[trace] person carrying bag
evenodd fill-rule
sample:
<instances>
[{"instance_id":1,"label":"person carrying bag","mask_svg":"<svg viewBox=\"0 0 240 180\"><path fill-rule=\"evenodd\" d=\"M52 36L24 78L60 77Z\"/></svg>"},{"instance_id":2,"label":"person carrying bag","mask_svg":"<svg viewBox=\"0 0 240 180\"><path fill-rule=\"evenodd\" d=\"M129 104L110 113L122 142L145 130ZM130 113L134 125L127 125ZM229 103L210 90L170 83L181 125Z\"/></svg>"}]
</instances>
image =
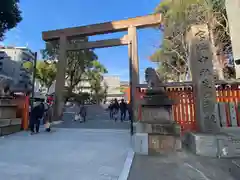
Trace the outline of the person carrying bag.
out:
<instances>
[{"instance_id":1,"label":"person carrying bag","mask_svg":"<svg viewBox=\"0 0 240 180\"><path fill-rule=\"evenodd\" d=\"M51 130L51 124L53 116L53 108L51 104L45 114L44 121L45 131L50 132Z\"/></svg>"},{"instance_id":2,"label":"person carrying bag","mask_svg":"<svg viewBox=\"0 0 240 180\"><path fill-rule=\"evenodd\" d=\"M80 110L79 114L82 121L85 122L86 122L87 110L85 106L83 105L85 104L83 104L80 109Z\"/></svg>"}]
</instances>

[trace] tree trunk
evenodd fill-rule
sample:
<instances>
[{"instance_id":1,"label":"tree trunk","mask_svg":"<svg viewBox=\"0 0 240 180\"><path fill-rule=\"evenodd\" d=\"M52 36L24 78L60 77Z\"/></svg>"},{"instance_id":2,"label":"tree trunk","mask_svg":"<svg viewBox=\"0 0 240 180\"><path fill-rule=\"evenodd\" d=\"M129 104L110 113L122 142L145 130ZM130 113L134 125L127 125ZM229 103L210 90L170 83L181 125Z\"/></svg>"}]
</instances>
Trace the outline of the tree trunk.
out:
<instances>
[{"instance_id":1,"label":"tree trunk","mask_svg":"<svg viewBox=\"0 0 240 180\"><path fill-rule=\"evenodd\" d=\"M224 79L224 74L222 65L219 61L217 55L217 50L218 50L216 46L215 47L214 36L213 31L211 25L208 24L209 33L211 45L213 54L213 68L215 73L216 71L219 80L224 80L225 78Z\"/></svg>"}]
</instances>

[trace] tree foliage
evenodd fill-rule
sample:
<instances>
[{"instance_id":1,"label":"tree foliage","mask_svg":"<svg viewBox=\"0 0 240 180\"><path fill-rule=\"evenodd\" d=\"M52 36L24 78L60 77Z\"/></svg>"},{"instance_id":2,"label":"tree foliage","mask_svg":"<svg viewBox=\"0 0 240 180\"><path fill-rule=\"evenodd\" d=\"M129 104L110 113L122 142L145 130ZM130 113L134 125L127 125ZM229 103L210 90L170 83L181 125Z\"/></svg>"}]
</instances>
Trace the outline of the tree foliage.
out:
<instances>
[{"instance_id":1,"label":"tree foliage","mask_svg":"<svg viewBox=\"0 0 240 180\"><path fill-rule=\"evenodd\" d=\"M93 61L92 63L92 67L88 69L87 73L87 77L88 77L92 92L93 99L97 101L99 103L101 100L106 99L107 92L108 88L108 86L107 84L103 82L103 74L107 73L107 69L98 61Z\"/></svg>"},{"instance_id":2,"label":"tree foliage","mask_svg":"<svg viewBox=\"0 0 240 180\"><path fill-rule=\"evenodd\" d=\"M67 55L67 61L66 74L66 78L69 89L69 91L71 91L85 78L88 71L92 68L95 61L97 61L97 56L93 51L89 50L82 50L80 51L69 51Z\"/></svg>"},{"instance_id":3,"label":"tree foliage","mask_svg":"<svg viewBox=\"0 0 240 180\"><path fill-rule=\"evenodd\" d=\"M21 15L21 11L19 9L19 0L1 0L0 5L0 40L3 40L4 34L6 31L11 29L15 27L22 19Z\"/></svg>"},{"instance_id":4,"label":"tree foliage","mask_svg":"<svg viewBox=\"0 0 240 180\"><path fill-rule=\"evenodd\" d=\"M44 61L37 61L36 70L36 79L38 79L41 85L42 86L46 87L49 90L50 87L53 83L56 77L57 70L56 68L56 64L54 63L48 63Z\"/></svg>"},{"instance_id":5,"label":"tree foliage","mask_svg":"<svg viewBox=\"0 0 240 180\"><path fill-rule=\"evenodd\" d=\"M105 67L98 61L98 57L93 50L87 49L83 49L85 50L69 51L68 50L67 54L66 79L68 87L68 89L69 94L70 94L75 90L80 89L82 88L78 86L81 84L80 82L88 80L89 81L94 92L99 92L102 87L101 84L102 78L104 73L108 73ZM54 41L46 43L46 48L42 51L42 55L44 59L54 60L58 59L59 51L59 42L57 41ZM89 38L82 38L78 39L70 39L68 43L73 44L75 44L81 42L87 42Z\"/></svg>"},{"instance_id":6,"label":"tree foliage","mask_svg":"<svg viewBox=\"0 0 240 180\"><path fill-rule=\"evenodd\" d=\"M33 63L29 61L28 61L24 63L23 62L23 67L29 71L32 71L33 67Z\"/></svg>"},{"instance_id":7,"label":"tree foliage","mask_svg":"<svg viewBox=\"0 0 240 180\"><path fill-rule=\"evenodd\" d=\"M160 29L164 31L163 41L161 45L157 50L150 58L152 61L159 62L159 71L165 75L166 80L183 81L190 75L188 63L189 59L189 55L188 44L186 40L186 33L190 26L196 24L207 24L210 34L210 38L212 46L213 52L213 62L217 75L219 79L224 79L224 68L226 68L226 63L222 57L226 54L231 53L231 45L228 26L228 21L225 6L225 2L220 0L181 0L177 1L167 0L163 0L156 9L156 12L162 13L163 17L163 25Z\"/></svg>"}]
</instances>

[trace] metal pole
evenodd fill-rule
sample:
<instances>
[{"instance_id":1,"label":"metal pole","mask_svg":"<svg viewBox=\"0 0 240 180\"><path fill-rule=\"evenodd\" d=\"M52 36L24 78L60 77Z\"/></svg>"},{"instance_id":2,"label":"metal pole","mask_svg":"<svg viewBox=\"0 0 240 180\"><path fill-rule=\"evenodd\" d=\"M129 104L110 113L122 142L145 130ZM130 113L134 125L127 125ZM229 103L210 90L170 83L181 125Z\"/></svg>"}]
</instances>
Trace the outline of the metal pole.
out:
<instances>
[{"instance_id":1,"label":"metal pole","mask_svg":"<svg viewBox=\"0 0 240 180\"><path fill-rule=\"evenodd\" d=\"M31 99L30 104L31 102L30 106L31 104L31 109L33 109L33 105L35 92L34 89L35 91L35 85L36 71L37 57L37 52L35 52L34 55L33 69L33 73L32 86Z\"/></svg>"}]
</instances>

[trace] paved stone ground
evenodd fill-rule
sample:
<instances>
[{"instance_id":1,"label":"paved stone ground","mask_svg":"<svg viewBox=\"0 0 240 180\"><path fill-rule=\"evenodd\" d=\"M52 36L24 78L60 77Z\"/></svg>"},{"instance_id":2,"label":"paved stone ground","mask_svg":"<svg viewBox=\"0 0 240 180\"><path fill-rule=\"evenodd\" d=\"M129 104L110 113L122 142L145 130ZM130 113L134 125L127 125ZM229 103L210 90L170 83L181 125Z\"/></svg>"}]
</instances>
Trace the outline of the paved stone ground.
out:
<instances>
[{"instance_id":1,"label":"paved stone ground","mask_svg":"<svg viewBox=\"0 0 240 180\"><path fill-rule=\"evenodd\" d=\"M131 131L130 130L130 122L128 121L122 122L121 123L119 119L116 123L114 120L110 120L109 116L109 112L108 112L105 110L107 106L108 105L92 105L87 107L88 114L86 123L75 122L73 121L77 108L75 107L73 107L66 109L66 111L63 116L63 123L56 126L54 127L63 128L77 128L96 129L123 129Z\"/></svg>"},{"instance_id":2,"label":"paved stone ground","mask_svg":"<svg viewBox=\"0 0 240 180\"><path fill-rule=\"evenodd\" d=\"M96 127L93 129L83 129L82 125L71 124L72 120L70 116L65 117L64 123L53 128L56 132L48 133L42 132L39 134L31 136L26 132L22 132L1 138L0 141L0 179L7 180L65 180L69 179L74 180L117 180L121 173L130 147L130 134L128 128L108 129L100 129L98 124L104 124L97 117L95 112L95 119L90 120L96 123L91 125L87 123L83 126L91 128L92 127ZM118 127L110 125L105 125L106 127ZM94 112L92 112L92 117L94 117Z\"/></svg>"},{"instance_id":3,"label":"paved stone ground","mask_svg":"<svg viewBox=\"0 0 240 180\"><path fill-rule=\"evenodd\" d=\"M129 122L114 122L109 120L108 112L104 111L104 106L91 106L88 110L89 115L86 123L73 122L75 108L67 108L63 118L64 123L53 126L56 132L48 133L42 132L31 137L27 132L23 132L16 134L4 137L0 139L0 179L7 180L64 180L68 179L75 180L117 180L121 173L129 150L131 146L130 139L129 126ZM190 153L184 152L180 152L166 156L160 156L156 157L135 155L128 180L158 180L162 179L167 180L240 180L240 160L236 159L214 159L195 156Z\"/></svg>"},{"instance_id":4,"label":"paved stone ground","mask_svg":"<svg viewBox=\"0 0 240 180\"><path fill-rule=\"evenodd\" d=\"M216 159L196 156L188 152L177 152L179 153L172 154L168 156L145 156L135 155L129 175L128 180L158 180L162 179L167 180L240 180L240 170L232 163L233 159Z\"/></svg>"}]
</instances>

